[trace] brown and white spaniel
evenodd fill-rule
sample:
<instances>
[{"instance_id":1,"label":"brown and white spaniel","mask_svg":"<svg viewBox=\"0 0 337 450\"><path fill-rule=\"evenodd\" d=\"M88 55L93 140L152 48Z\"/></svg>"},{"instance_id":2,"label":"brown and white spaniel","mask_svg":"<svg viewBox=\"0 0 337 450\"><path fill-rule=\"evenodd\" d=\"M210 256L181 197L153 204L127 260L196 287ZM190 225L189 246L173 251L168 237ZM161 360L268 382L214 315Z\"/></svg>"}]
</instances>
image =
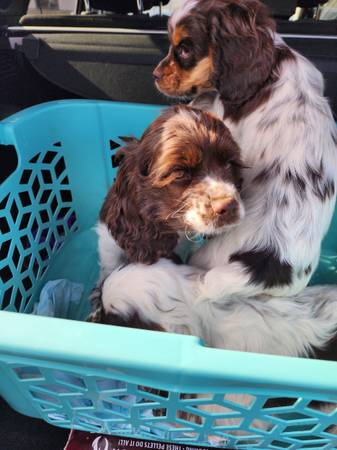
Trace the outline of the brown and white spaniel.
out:
<instances>
[{"instance_id":1,"label":"brown and white spaniel","mask_svg":"<svg viewBox=\"0 0 337 450\"><path fill-rule=\"evenodd\" d=\"M296 58L286 45L276 46L274 40L275 24L269 16L265 5L257 0L187 0L182 8L171 17L168 28L171 45L167 56L159 63L153 73L157 88L167 96L180 97L197 97L204 93L218 93L224 108L224 116L237 120L257 108L259 104L265 102L271 92L273 83L277 81L280 67L282 62Z\"/></svg>"},{"instance_id":2,"label":"brown and white spaniel","mask_svg":"<svg viewBox=\"0 0 337 450\"><path fill-rule=\"evenodd\" d=\"M132 263L153 264L161 258L167 258L177 262L176 248L185 236L190 239L197 235L203 236L220 234L238 224L245 214L239 194L241 179L241 166L240 151L223 122L206 112L186 106L180 105L166 110L151 124L140 139L128 139L127 145L115 155L120 162L117 176L102 206L98 227L101 273L101 282L117 267ZM127 324L121 317L109 317L96 315L96 320L110 323ZM98 289L93 295L95 311L100 307L100 293ZM127 323L142 328L138 313Z\"/></svg>"},{"instance_id":3,"label":"brown and white spaniel","mask_svg":"<svg viewBox=\"0 0 337 450\"><path fill-rule=\"evenodd\" d=\"M324 83L321 74L309 61L287 46L278 34L265 6L259 0L187 0L169 19L170 51L154 72L157 87L165 94L176 97L191 97L196 107L210 111L224 121L241 149L243 183L241 193L246 215L238 224L211 239L193 254L188 265L176 265L164 258L149 266L131 264L122 270L111 274L102 295L106 307L125 315L137 310L147 320L156 322L164 317L159 311L171 311L170 331L179 329L182 314L178 308L186 307L198 333L202 322L202 335L210 345L255 352L308 355L312 348L321 348L335 332L336 322L334 315L324 315L325 307L314 311L316 299L337 297L336 287L320 288L305 288L318 264L322 240L330 224L335 205L337 176L337 137L336 128L329 105L323 94ZM286 320L274 335L265 324L274 320L266 305L266 299L288 317L298 317L299 303L306 312L306 321L291 334ZM113 269L113 255L106 241L102 240L101 259L106 267ZM262 320L252 321L254 306ZM214 311L221 309L231 312L226 315Z\"/></svg>"},{"instance_id":4,"label":"brown and white spaniel","mask_svg":"<svg viewBox=\"0 0 337 450\"><path fill-rule=\"evenodd\" d=\"M223 122L208 114L190 107L181 105L166 110L147 129L140 140L133 139L115 156L121 160L117 177L106 198L100 213L100 227L105 227L122 250L127 262L134 263L154 264L162 257L171 258L178 243L179 234L189 233L207 235L219 234L237 223L243 217L243 210L239 196L240 174L240 151Z\"/></svg>"}]
</instances>

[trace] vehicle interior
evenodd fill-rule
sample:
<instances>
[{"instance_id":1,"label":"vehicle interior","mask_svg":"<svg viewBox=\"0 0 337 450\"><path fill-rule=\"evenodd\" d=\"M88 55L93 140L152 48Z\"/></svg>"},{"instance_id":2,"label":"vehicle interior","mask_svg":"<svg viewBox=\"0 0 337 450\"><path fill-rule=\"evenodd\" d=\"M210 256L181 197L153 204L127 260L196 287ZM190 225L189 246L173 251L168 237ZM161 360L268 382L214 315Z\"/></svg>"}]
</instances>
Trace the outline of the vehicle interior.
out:
<instances>
[{"instance_id":1,"label":"vehicle interior","mask_svg":"<svg viewBox=\"0 0 337 450\"><path fill-rule=\"evenodd\" d=\"M27 107L51 100L83 98L154 104L167 104L169 100L157 92L154 86L152 75L153 68L167 52L168 42L166 29L168 18L176 6L185 0L0 0L0 120ZM289 45L310 59L324 75L327 95L337 119L337 0L265 0L276 20L278 31ZM0 448L14 450L39 449L60 449L61 442L65 443L68 432L16 414L0 398ZM7 177L13 165L6 152L0 152L0 180Z\"/></svg>"},{"instance_id":2,"label":"vehicle interior","mask_svg":"<svg viewBox=\"0 0 337 450\"><path fill-rule=\"evenodd\" d=\"M1 0L0 5L0 119L31 105L55 99L68 98L87 98L159 104L166 104L168 100L156 92L152 79L152 69L166 52L168 45L166 30L167 18L177 4L183 0L18 0ZM322 3L318 0L265 0L277 21L278 29L288 44L309 58L323 72L326 82L326 93L336 114L337 108L337 93L335 88L337 80L337 0Z\"/></svg>"}]
</instances>

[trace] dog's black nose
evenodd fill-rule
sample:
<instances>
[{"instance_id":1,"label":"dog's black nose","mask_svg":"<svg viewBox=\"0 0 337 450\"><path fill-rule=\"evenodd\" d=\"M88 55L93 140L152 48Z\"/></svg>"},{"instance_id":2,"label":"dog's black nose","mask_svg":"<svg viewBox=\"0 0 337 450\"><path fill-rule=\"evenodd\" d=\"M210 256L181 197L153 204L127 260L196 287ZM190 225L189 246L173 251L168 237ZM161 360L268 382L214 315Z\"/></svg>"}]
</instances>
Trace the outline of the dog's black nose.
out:
<instances>
[{"instance_id":1,"label":"dog's black nose","mask_svg":"<svg viewBox=\"0 0 337 450\"><path fill-rule=\"evenodd\" d=\"M162 73L157 69L156 68L153 72L153 76L155 80L156 81L160 81L162 78Z\"/></svg>"},{"instance_id":2,"label":"dog's black nose","mask_svg":"<svg viewBox=\"0 0 337 450\"><path fill-rule=\"evenodd\" d=\"M235 199L225 199L222 201L216 200L218 201L214 202L213 209L216 214L220 216L226 215L230 215L236 211L237 207L237 203Z\"/></svg>"}]
</instances>

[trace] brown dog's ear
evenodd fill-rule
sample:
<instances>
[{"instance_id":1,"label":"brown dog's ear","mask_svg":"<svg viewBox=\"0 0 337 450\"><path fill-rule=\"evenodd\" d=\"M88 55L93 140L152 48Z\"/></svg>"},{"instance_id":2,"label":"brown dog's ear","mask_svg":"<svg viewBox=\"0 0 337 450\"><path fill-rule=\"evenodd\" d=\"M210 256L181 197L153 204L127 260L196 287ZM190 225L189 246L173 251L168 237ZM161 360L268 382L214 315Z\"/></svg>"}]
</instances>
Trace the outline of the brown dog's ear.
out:
<instances>
[{"instance_id":1,"label":"brown dog's ear","mask_svg":"<svg viewBox=\"0 0 337 450\"><path fill-rule=\"evenodd\" d=\"M127 145L119 149L112 158L113 158L113 166L114 168L119 167L120 164L125 155L128 150L128 149L133 148L133 146L129 144L133 144L135 145L139 143L139 141L134 137L120 136L119 139L125 143L130 145L129 146Z\"/></svg>"},{"instance_id":2,"label":"brown dog's ear","mask_svg":"<svg viewBox=\"0 0 337 450\"><path fill-rule=\"evenodd\" d=\"M274 27L273 22L269 17L266 7L261 2L254 0L248 0L230 3L224 2L222 7L219 2L215 2L216 6L209 13L209 36L214 66L214 76L213 81L226 108L238 107L251 98L264 84L270 77L275 58L275 51L271 33Z\"/></svg>"},{"instance_id":3,"label":"brown dog's ear","mask_svg":"<svg viewBox=\"0 0 337 450\"><path fill-rule=\"evenodd\" d=\"M141 224L140 230L140 235L139 240L127 241L126 255L129 261L142 263L145 264L153 264L161 258L171 258L178 243L178 234L172 231L163 229L156 222L149 222ZM135 229L137 228L137 224L135 224Z\"/></svg>"},{"instance_id":4,"label":"brown dog's ear","mask_svg":"<svg viewBox=\"0 0 337 450\"><path fill-rule=\"evenodd\" d=\"M123 142L127 144L131 142L131 143L134 142L139 142L139 140L133 136L119 136L119 139L123 141Z\"/></svg>"},{"instance_id":5,"label":"brown dog's ear","mask_svg":"<svg viewBox=\"0 0 337 450\"><path fill-rule=\"evenodd\" d=\"M123 158L124 158L125 154L124 147L123 148L116 152L115 155L112 156L112 162L113 168L119 167Z\"/></svg>"},{"instance_id":6,"label":"brown dog's ear","mask_svg":"<svg viewBox=\"0 0 337 450\"><path fill-rule=\"evenodd\" d=\"M124 157L120 164L119 170L114 184L111 188L104 202L100 215L100 220L107 225L110 232L118 244L124 251L129 262L151 264L155 262L162 257L169 257L176 246L178 239L177 233L169 229L164 222L160 222L156 214L156 204L151 204L151 187L145 186L144 174L140 174L141 161L148 156L140 143L132 141L124 149Z\"/></svg>"}]
</instances>

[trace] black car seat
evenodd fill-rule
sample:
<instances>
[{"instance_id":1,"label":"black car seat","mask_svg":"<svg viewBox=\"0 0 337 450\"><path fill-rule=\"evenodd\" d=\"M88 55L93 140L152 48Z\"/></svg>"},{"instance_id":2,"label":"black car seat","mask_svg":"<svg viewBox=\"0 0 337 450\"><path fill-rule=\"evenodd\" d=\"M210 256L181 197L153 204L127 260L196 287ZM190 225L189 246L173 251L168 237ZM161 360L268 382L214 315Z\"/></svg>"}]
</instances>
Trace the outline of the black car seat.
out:
<instances>
[{"instance_id":1,"label":"black car seat","mask_svg":"<svg viewBox=\"0 0 337 450\"><path fill-rule=\"evenodd\" d=\"M150 17L145 14L140 14L139 3L135 0L90 0L89 4L90 8L86 14L74 14L68 15L56 13L32 14L23 15L20 20L20 25L25 26L42 26L65 27L126 28L151 29L161 29L165 30L167 26L167 17L163 16L158 16ZM143 0L143 9L147 10L154 6L166 5L170 0ZM95 11L103 11L99 15Z\"/></svg>"},{"instance_id":2,"label":"black car seat","mask_svg":"<svg viewBox=\"0 0 337 450\"><path fill-rule=\"evenodd\" d=\"M264 3L269 7L273 14L275 18L284 19L288 19L294 12L297 5L297 0L263 0Z\"/></svg>"},{"instance_id":3,"label":"black car seat","mask_svg":"<svg viewBox=\"0 0 337 450\"><path fill-rule=\"evenodd\" d=\"M89 0L90 8L94 8L92 9L107 11L119 14L125 14L132 13L136 14L140 12L141 6L143 10L147 10L155 6L159 6L159 4L166 5L170 0L164 0L161 2L158 0L124 0L120 1L102 0Z\"/></svg>"}]
</instances>

